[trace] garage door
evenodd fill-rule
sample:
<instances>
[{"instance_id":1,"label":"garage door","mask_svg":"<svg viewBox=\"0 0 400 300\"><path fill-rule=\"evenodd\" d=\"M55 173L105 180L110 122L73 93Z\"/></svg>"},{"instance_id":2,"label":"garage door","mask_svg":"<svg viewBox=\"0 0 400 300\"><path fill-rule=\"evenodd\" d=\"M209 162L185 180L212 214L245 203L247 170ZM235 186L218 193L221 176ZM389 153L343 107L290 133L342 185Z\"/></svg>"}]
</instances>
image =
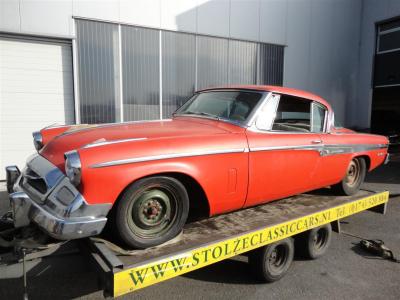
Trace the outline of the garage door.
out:
<instances>
[{"instance_id":1,"label":"garage door","mask_svg":"<svg viewBox=\"0 0 400 300\"><path fill-rule=\"evenodd\" d=\"M11 164L15 164L22 168L25 163L27 157L35 151L32 141L32 132L54 123L65 124L74 123L73 82L71 44L59 42L25 40L0 37L0 181L5 179L4 166Z\"/></svg>"}]
</instances>

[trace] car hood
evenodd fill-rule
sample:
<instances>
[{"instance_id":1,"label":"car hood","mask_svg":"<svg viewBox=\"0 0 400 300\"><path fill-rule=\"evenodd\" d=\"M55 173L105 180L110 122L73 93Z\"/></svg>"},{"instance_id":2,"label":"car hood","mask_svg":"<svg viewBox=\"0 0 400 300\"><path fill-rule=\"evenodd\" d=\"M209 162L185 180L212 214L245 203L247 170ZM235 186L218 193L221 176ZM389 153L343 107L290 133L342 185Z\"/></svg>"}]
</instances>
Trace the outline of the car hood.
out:
<instances>
[{"instance_id":1,"label":"car hood","mask_svg":"<svg viewBox=\"0 0 400 300\"><path fill-rule=\"evenodd\" d=\"M63 170L64 160L64 153L73 150L78 150L89 145L99 143L133 139L142 139L151 140L164 138L175 139L182 137L205 136L225 134L232 132L239 132L244 130L244 128L223 122L214 120L188 117L179 117L171 120L135 122L130 122L117 124L106 124L86 126L73 126L62 134L57 136L51 140L44 146L40 152L41 155Z\"/></svg>"}]
</instances>

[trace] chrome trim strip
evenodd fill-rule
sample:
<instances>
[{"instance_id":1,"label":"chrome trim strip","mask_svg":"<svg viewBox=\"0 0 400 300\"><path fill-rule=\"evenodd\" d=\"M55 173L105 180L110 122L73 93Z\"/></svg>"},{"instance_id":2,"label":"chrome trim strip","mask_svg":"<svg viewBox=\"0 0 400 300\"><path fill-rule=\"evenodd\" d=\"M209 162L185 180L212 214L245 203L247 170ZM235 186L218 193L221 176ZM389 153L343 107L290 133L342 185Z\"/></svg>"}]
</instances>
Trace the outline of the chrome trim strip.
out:
<instances>
[{"instance_id":1,"label":"chrome trim strip","mask_svg":"<svg viewBox=\"0 0 400 300\"><path fill-rule=\"evenodd\" d=\"M371 144L326 144L328 145L320 144L311 144L309 145L301 145L279 146L257 147L250 148L250 152L264 151L285 150L308 150L319 151L321 156L322 156L351 153L358 152L373 150L383 149L389 146L385 144L375 144L377 145Z\"/></svg>"},{"instance_id":2,"label":"chrome trim strip","mask_svg":"<svg viewBox=\"0 0 400 300\"><path fill-rule=\"evenodd\" d=\"M280 150L303 150L318 151L321 156L350 153L357 152L387 148L387 145L382 144L374 145L357 144L343 145L331 144L333 145L313 144L308 145L300 145L280 146L258 147L234 149L227 149L207 151L170 154L165 154L141 157L110 161L91 165L90 168L99 168L127 164L144 162L168 159L200 156L220 154L239 153Z\"/></svg>"},{"instance_id":3,"label":"chrome trim strip","mask_svg":"<svg viewBox=\"0 0 400 300\"><path fill-rule=\"evenodd\" d=\"M313 145L309 144L311 145L300 145L280 146L276 146L258 147L254 147L250 148L250 152L266 151L281 150L318 150L318 149L323 147L323 145Z\"/></svg>"},{"instance_id":4,"label":"chrome trim strip","mask_svg":"<svg viewBox=\"0 0 400 300\"><path fill-rule=\"evenodd\" d=\"M116 140L106 141L108 140L101 140L95 141L84 146L81 148L84 149L91 148L101 146L113 144L120 143L135 141L140 141L148 139L146 138L148 137L144 137L142 138L132 138Z\"/></svg>"},{"instance_id":5,"label":"chrome trim strip","mask_svg":"<svg viewBox=\"0 0 400 300\"><path fill-rule=\"evenodd\" d=\"M95 164L90 166L90 168L99 168L127 164L143 162L176 158L192 157L199 156L212 155L221 154L238 153L242 153L247 152L247 148L237 148L235 149L230 149L212 150L208 151L190 152L183 153L167 154L156 155L124 159L111 161Z\"/></svg>"}]
</instances>

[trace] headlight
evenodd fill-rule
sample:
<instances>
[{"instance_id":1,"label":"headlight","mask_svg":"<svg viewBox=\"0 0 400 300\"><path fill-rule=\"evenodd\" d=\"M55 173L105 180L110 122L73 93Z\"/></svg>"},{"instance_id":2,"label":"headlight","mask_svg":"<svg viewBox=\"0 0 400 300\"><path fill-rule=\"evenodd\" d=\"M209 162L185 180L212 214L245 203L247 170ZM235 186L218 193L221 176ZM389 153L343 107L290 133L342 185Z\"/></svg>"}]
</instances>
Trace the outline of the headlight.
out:
<instances>
[{"instance_id":1,"label":"headlight","mask_svg":"<svg viewBox=\"0 0 400 300\"><path fill-rule=\"evenodd\" d=\"M33 141L35 149L38 151L43 147L43 141L42 134L38 131L32 133L33 137Z\"/></svg>"},{"instance_id":2,"label":"headlight","mask_svg":"<svg viewBox=\"0 0 400 300\"><path fill-rule=\"evenodd\" d=\"M66 174L70 181L73 185L77 186L80 184L81 178L81 164L79 155L77 151L73 150L65 153L65 168Z\"/></svg>"}]
</instances>

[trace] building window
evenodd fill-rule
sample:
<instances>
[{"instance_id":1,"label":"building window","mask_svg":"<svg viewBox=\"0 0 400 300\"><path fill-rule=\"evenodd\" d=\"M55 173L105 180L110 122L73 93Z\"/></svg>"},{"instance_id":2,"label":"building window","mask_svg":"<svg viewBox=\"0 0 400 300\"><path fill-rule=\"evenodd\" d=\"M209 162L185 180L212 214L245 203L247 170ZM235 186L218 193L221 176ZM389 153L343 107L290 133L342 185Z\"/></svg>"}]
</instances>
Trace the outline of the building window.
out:
<instances>
[{"instance_id":1,"label":"building window","mask_svg":"<svg viewBox=\"0 0 400 300\"><path fill-rule=\"evenodd\" d=\"M374 73L374 87L378 88L387 87L400 86L400 19L397 19L382 23L377 26L377 39Z\"/></svg>"}]
</instances>

